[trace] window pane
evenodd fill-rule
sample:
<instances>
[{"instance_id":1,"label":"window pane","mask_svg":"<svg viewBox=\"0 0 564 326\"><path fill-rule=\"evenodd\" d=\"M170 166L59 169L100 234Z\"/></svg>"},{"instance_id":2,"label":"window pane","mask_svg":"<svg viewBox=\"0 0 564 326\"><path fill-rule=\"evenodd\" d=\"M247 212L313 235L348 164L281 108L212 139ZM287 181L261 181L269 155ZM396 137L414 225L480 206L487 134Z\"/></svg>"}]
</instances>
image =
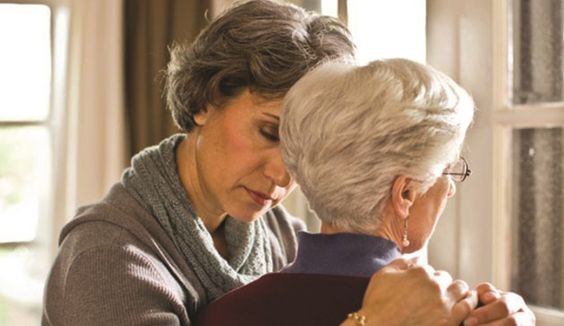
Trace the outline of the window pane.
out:
<instances>
[{"instance_id":1,"label":"window pane","mask_svg":"<svg viewBox=\"0 0 564 326\"><path fill-rule=\"evenodd\" d=\"M376 59L398 57L406 58L424 63L426 55L426 0L373 0L369 1L355 0L348 0L348 24L358 48L357 58L359 62L364 63Z\"/></svg>"},{"instance_id":2,"label":"window pane","mask_svg":"<svg viewBox=\"0 0 564 326\"><path fill-rule=\"evenodd\" d=\"M325 15L333 16L334 17L338 17L338 0L321 0L321 12Z\"/></svg>"},{"instance_id":3,"label":"window pane","mask_svg":"<svg viewBox=\"0 0 564 326\"><path fill-rule=\"evenodd\" d=\"M528 303L540 306L564 309L564 240L563 236L564 220L564 135L563 128L529 128L513 130L513 186L512 261L512 289L523 295Z\"/></svg>"},{"instance_id":4,"label":"window pane","mask_svg":"<svg viewBox=\"0 0 564 326\"><path fill-rule=\"evenodd\" d=\"M547 102L558 102L563 101L563 45L563 11L564 7L561 0L544 0L540 1L526 0L512 0L512 49L510 49L510 66L512 63L511 75L509 79L513 81L512 103L517 104L525 104Z\"/></svg>"},{"instance_id":5,"label":"window pane","mask_svg":"<svg viewBox=\"0 0 564 326\"><path fill-rule=\"evenodd\" d=\"M16 242L33 240L37 233L37 226L41 203L40 199L42 190L46 188L48 178L50 155L48 136L47 130L42 127L22 127L20 128L8 128L0 129L0 242Z\"/></svg>"},{"instance_id":6,"label":"window pane","mask_svg":"<svg viewBox=\"0 0 564 326\"><path fill-rule=\"evenodd\" d=\"M51 69L50 32L50 8L44 5L32 5L0 4L0 121L13 120L45 120L49 111Z\"/></svg>"}]
</instances>

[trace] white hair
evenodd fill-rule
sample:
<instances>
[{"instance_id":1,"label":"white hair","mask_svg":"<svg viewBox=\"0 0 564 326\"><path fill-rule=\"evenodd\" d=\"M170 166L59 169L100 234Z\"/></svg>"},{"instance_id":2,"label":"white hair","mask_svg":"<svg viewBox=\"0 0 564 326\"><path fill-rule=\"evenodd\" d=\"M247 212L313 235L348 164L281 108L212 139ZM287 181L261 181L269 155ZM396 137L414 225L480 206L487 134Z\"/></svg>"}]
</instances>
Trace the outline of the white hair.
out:
<instances>
[{"instance_id":1,"label":"white hair","mask_svg":"<svg viewBox=\"0 0 564 326\"><path fill-rule=\"evenodd\" d=\"M321 65L299 80L290 90L284 100L281 119L280 134L282 155L289 172L300 186L314 212L324 223L347 230L362 232L371 231L378 227L385 202L390 196L392 185L396 177L403 175L422 182L422 191L426 191L442 173L445 167L459 156L466 131L473 118L474 104L471 96L447 76L429 66L403 59L376 60L363 67L341 62L329 62Z\"/></svg>"}]
</instances>

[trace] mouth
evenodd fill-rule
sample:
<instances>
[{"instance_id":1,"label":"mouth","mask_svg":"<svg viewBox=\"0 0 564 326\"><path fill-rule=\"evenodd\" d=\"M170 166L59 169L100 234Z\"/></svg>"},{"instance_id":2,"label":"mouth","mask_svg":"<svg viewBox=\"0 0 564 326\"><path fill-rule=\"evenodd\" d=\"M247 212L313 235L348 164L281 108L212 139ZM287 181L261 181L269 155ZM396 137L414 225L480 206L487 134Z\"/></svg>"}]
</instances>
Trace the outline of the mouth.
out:
<instances>
[{"instance_id":1,"label":"mouth","mask_svg":"<svg viewBox=\"0 0 564 326\"><path fill-rule=\"evenodd\" d=\"M251 190L245 187L244 189L246 190L249 195L253 200L256 203L260 206L266 206L271 204L275 199L273 198L269 195L259 192Z\"/></svg>"}]
</instances>

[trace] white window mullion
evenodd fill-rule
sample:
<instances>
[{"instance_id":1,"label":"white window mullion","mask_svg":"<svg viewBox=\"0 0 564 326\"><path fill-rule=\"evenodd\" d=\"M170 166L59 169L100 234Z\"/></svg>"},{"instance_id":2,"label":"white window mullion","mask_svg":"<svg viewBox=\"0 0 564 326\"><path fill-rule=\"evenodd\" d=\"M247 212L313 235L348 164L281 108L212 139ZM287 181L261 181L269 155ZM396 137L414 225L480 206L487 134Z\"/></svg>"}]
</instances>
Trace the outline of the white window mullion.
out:
<instances>
[{"instance_id":1,"label":"white window mullion","mask_svg":"<svg viewBox=\"0 0 564 326\"><path fill-rule=\"evenodd\" d=\"M564 125L564 103L560 102L555 103L546 103L531 105L522 105L505 108L499 108L494 114L494 120L497 125L502 125L511 126L519 128L528 128L543 127L560 126Z\"/></svg>"}]
</instances>

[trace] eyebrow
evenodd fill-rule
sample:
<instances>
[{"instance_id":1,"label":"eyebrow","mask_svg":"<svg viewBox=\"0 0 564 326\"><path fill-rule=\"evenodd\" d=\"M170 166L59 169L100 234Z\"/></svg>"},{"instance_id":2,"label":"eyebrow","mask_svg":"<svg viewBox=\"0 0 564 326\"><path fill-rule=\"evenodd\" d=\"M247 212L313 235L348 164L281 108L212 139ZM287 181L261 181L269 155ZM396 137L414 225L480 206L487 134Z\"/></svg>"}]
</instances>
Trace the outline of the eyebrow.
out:
<instances>
[{"instance_id":1,"label":"eyebrow","mask_svg":"<svg viewBox=\"0 0 564 326\"><path fill-rule=\"evenodd\" d=\"M266 112L263 112L263 114L272 118L278 121L280 120L280 117L274 114Z\"/></svg>"}]
</instances>

